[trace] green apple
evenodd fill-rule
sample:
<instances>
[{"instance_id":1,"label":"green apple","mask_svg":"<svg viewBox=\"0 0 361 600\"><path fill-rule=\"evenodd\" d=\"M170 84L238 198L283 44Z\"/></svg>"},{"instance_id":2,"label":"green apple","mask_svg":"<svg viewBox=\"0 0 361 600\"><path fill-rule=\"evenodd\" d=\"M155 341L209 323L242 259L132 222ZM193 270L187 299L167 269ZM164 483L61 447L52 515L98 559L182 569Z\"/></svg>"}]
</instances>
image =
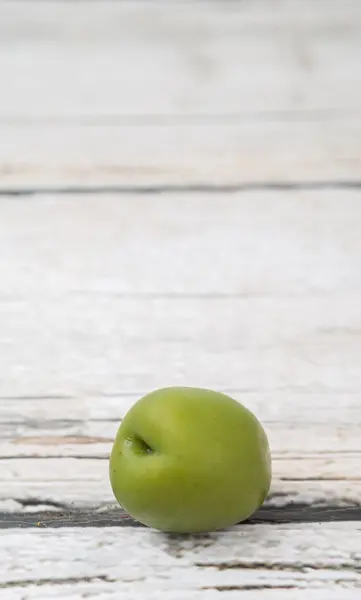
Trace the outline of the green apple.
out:
<instances>
[{"instance_id":1,"label":"green apple","mask_svg":"<svg viewBox=\"0 0 361 600\"><path fill-rule=\"evenodd\" d=\"M226 528L244 520L257 510L265 499L270 487L271 477L271 463L269 447L265 432L257 418L239 402L224 394L208 390L188 387L170 387L154 391L142 398L131 407L121 424L115 439L110 458L110 478L113 491L118 502L133 518L150 527L165 531L182 533L203 532Z\"/></svg>"}]
</instances>

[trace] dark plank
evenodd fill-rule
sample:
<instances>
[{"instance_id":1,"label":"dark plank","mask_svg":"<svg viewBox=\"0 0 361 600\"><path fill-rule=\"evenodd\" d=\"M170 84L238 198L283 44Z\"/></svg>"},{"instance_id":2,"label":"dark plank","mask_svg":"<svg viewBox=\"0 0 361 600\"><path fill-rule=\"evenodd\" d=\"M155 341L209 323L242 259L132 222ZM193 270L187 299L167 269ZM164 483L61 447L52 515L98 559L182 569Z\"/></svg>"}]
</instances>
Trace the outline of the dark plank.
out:
<instances>
[{"instance_id":1,"label":"dark plank","mask_svg":"<svg viewBox=\"0 0 361 600\"><path fill-rule=\"evenodd\" d=\"M23 528L54 528L77 527L81 528L96 527L117 527L121 526L134 527L141 527L143 525L132 519L124 510L120 508L99 512L88 510L78 510L62 512L44 511L38 511L30 513L16 513L0 512L0 529ZM292 523L310 523L352 521L361 521L361 506L350 507L324 506L313 506L297 503L286 507L263 507L252 516L253 517L244 523L248 525L263 523L273 524Z\"/></svg>"}]
</instances>

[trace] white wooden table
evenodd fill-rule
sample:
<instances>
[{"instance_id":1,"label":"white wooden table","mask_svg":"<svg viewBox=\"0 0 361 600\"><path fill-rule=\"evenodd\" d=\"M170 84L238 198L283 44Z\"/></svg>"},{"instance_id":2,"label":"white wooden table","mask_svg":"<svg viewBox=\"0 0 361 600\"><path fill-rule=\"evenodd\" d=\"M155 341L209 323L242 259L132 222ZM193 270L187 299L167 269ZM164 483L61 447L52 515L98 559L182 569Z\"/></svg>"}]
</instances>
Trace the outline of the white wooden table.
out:
<instances>
[{"instance_id":1,"label":"white wooden table","mask_svg":"<svg viewBox=\"0 0 361 600\"><path fill-rule=\"evenodd\" d=\"M8 600L96 598L100 600L234 600L356 600L361 594L361 5L358 0L290 1L256 0L247 2L0 2L0 561L0 597ZM169 536L138 526L115 507L108 480L108 455L120 418L138 397L154 388L174 384L197 385L226 391L253 409L264 424L272 446L274 477L270 498L251 523L203 536Z\"/></svg>"}]
</instances>

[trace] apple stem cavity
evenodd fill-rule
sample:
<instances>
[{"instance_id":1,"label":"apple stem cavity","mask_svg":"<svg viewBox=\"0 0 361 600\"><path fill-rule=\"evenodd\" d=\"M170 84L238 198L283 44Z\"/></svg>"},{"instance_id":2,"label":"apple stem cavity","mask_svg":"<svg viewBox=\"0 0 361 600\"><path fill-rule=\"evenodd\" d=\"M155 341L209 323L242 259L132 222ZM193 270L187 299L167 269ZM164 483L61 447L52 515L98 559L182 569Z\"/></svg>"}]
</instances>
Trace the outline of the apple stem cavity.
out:
<instances>
[{"instance_id":1,"label":"apple stem cavity","mask_svg":"<svg viewBox=\"0 0 361 600\"><path fill-rule=\"evenodd\" d=\"M153 449L142 437L135 435L127 438L125 442L131 449L134 453L142 455L147 455L155 453Z\"/></svg>"}]
</instances>

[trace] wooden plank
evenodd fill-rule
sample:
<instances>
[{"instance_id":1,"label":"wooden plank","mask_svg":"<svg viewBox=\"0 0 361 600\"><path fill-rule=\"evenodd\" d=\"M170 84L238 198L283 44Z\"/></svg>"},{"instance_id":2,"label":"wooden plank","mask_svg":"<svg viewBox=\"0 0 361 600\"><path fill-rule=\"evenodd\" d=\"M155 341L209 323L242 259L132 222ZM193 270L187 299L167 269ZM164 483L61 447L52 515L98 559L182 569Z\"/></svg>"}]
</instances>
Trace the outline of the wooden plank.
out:
<instances>
[{"instance_id":1,"label":"wooden plank","mask_svg":"<svg viewBox=\"0 0 361 600\"><path fill-rule=\"evenodd\" d=\"M120 393L98 395L90 392L86 395L72 396L47 396L1 397L1 411L0 420L2 428L2 440L9 437L52 434L73 435L77 433L76 427L80 426L83 434L88 436L113 435L109 428L116 427L126 412L140 397L150 389L135 389ZM272 428L288 426L297 430L305 429L313 425L319 433L313 437L314 449L320 450L324 449L323 440L317 445L319 437L324 437L328 433L336 436L338 428L340 432L338 443L344 444L343 449L353 450L354 428L361 419L361 408L360 393L343 392L337 393L331 391L315 393L311 391L297 392L284 390L252 392L237 388L224 388L223 391L243 403L259 416L261 420ZM277 435L282 445L281 430ZM298 450L297 441L291 450ZM334 437L331 446L337 441ZM343 430L347 430L347 434L343 435Z\"/></svg>"},{"instance_id":2,"label":"wooden plank","mask_svg":"<svg viewBox=\"0 0 361 600\"><path fill-rule=\"evenodd\" d=\"M213 598L222 590L222 598L246 597L281 598L305 599L307 594L315 600L325 600L340 597L355 600L361 584L360 569L360 528L353 523L341 523L306 526L286 525L276 527L267 525L239 526L227 532L194 537L188 536L166 536L147 529L114 529L57 530L56 536L50 531L3 531L0 552L0 585L9 598L18 598L20 592L28 598L77 598L88 593L103 599L119 597L132 599L149 598Z\"/></svg>"},{"instance_id":3,"label":"wooden plank","mask_svg":"<svg viewBox=\"0 0 361 600\"><path fill-rule=\"evenodd\" d=\"M359 368L361 319L357 295L325 296L321 298L266 299L198 300L186 301L162 300L156 301L119 299L116 294L61 294L57 296L43 290L41 297L30 293L26 301L2 302L2 338L0 342L3 369L8 375L0 384L0 395L55 395L120 394L123 389L151 389L168 385L184 384L219 389L236 388L241 383L243 389L253 392L335 392L339 395L360 393L360 373Z\"/></svg>"},{"instance_id":4,"label":"wooden plank","mask_svg":"<svg viewBox=\"0 0 361 600\"><path fill-rule=\"evenodd\" d=\"M41 506L35 499L29 499L13 502L13 510L10 509L10 502L7 511L0 502L0 529L35 529L44 528L49 529L89 528L130 527L136 528L146 527L134 519L119 506L105 506L69 507L56 502ZM361 520L361 507L349 505L340 506L322 505L309 505L305 503L292 502L288 505L277 505L267 502L246 521L241 525L270 524L276 526L283 524L296 524L354 522L356 528ZM15 509L16 504L23 509Z\"/></svg>"},{"instance_id":5,"label":"wooden plank","mask_svg":"<svg viewBox=\"0 0 361 600\"><path fill-rule=\"evenodd\" d=\"M249 600L258 600L261 592L262 600L340 600L340 590L305 589L291 590L286 586L278 586L274 589L270 588L265 589L251 586L251 589L246 587L239 589L239 587L234 590L222 589L222 600L234 600L240 597ZM88 585L88 583L75 585L69 584L62 585L60 590L54 589L54 584L46 585L39 590L37 586L27 589L26 600L44 598L48 600L59 597L63 600L78 600L80 594L94 593L99 600L116 600L119 596L118 586L108 586L101 583ZM171 596L171 600L219 600L219 591L205 590L196 592L174 592ZM158 591L150 594L149 590L137 592L129 589L125 593L121 587L122 599L127 600L142 600L146 597L152 600L163 600L169 597L169 592ZM342 589L342 600L358 600L359 590ZM14 589L8 593L9 600L18 600L18 590Z\"/></svg>"},{"instance_id":6,"label":"wooden plank","mask_svg":"<svg viewBox=\"0 0 361 600\"><path fill-rule=\"evenodd\" d=\"M326 13L322 3L301 0L274 2L264 1L235 3L225 9L223 2L208 2L206 11L202 3L158 3L150 6L147 2L57 3L35 2L0 3L0 34L3 41L0 58L0 69L7 84L2 88L1 119L125 115L223 115L259 112L361 110L361 76L359 67L361 51L361 9L358 0L329 0Z\"/></svg>"},{"instance_id":7,"label":"wooden plank","mask_svg":"<svg viewBox=\"0 0 361 600\"><path fill-rule=\"evenodd\" d=\"M251 392L331 392L341 394L360 393L361 316L360 311L361 204L357 193L309 193L159 196L89 197L59 200L56 196L23 202L3 199L0 204L0 244L2 289L1 300L2 336L0 342L2 367L8 376L0 381L0 395L9 396L116 394L180 383Z\"/></svg>"},{"instance_id":8,"label":"wooden plank","mask_svg":"<svg viewBox=\"0 0 361 600\"><path fill-rule=\"evenodd\" d=\"M44 197L16 201L12 198L2 198L0 204L0 236L3 284L1 297L4 302L48 293L91 294L95 303L101 295L135 298L165 299L180 295L192 301L194 296L211 297L215 300L236 296L243 299L291 301L294 296L306 301L317 297L349 295L349 310L353 310L353 294L359 293L361 280L358 262L361 251L360 230L361 208L359 191L311 191L220 193L212 195L188 194L96 196L71 196L63 198L51 193Z\"/></svg>"},{"instance_id":9,"label":"wooden plank","mask_svg":"<svg viewBox=\"0 0 361 600\"><path fill-rule=\"evenodd\" d=\"M227 117L220 117L219 123L208 122L196 124L178 121L170 124L119 124L116 118L109 118L108 125L70 123L16 124L0 124L0 170L2 190L43 189L50 186L62 189L73 186L93 187L115 186L154 187L205 185L210 187L217 186L265 185L282 182L293 182L297 184L359 182L361 170L361 118L323 116L321 112L319 118L293 120L276 118L268 121L261 117L232 118L227 125Z\"/></svg>"},{"instance_id":10,"label":"wooden plank","mask_svg":"<svg viewBox=\"0 0 361 600\"><path fill-rule=\"evenodd\" d=\"M256 2L233 3L226 8L222 2L208 2L206 10L198 3L102 2L57 2L52 5L45 2L0 2L0 70L3 80L0 110L0 181L2 189L111 185L149 186L209 184L214 185L237 185L289 181L359 181L361 169L360 125L361 121L361 10L359 0L328 0L328 11L319 3L308 0L279 1L260 0Z\"/></svg>"}]
</instances>

